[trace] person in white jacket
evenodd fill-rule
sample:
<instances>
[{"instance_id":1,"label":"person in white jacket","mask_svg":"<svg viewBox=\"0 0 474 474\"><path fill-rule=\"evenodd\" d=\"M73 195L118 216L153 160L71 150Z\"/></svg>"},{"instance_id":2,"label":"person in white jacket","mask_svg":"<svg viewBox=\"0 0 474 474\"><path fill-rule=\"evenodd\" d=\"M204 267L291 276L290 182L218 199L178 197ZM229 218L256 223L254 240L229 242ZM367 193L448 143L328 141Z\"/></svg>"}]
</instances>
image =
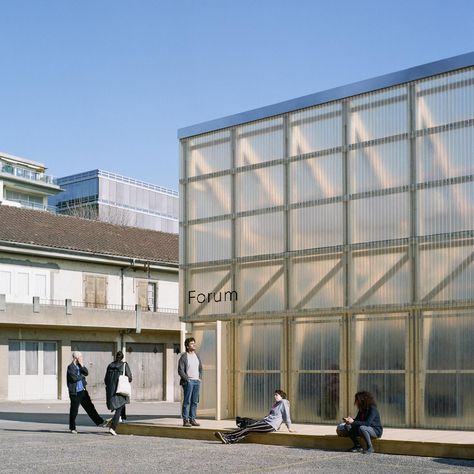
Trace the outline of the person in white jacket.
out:
<instances>
[{"instance_id":1,"label":"person in white jacket","mask_svg":"<svg viewBox=\"0 0 474 474\"><path fill-rule=\"evenodd\" d=\"M269 414L261 420L255 422L244 428L229 432L222 433L218 431L214 433L215 437L224 444L233 444L243 439L249 434L253 432L272 432L278 430L283 422L286 424L289 432L296 432L292 428L290 413L290 405L286 393L282 390L275 390L274 395L275 402L272 407Z\"/></svg>"}]
</instances>

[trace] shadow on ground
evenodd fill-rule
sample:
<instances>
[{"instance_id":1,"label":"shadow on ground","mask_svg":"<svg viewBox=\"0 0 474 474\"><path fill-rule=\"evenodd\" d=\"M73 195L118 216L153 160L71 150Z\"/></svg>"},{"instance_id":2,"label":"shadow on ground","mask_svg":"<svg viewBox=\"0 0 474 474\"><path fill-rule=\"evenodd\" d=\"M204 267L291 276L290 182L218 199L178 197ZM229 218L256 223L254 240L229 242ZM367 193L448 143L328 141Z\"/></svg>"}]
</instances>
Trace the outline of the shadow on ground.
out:
<instances>
[{"instance_id":1,"label":"shadow on ground","mask_svg":"<svg viewBox=\"0 0 474 474\"><path fill-rule=\"evenodd\" d=\"M0 420L35 423L44 423L59 424L68 423L69 417L68 413L30 413L8 412L0 412ZM127 421L130 422L144 421L153 419L170 418L170 415L127 415ZM76 419L78 424L96 426L89 418L87 414L79 413ZM102 415L105 417L111 417L113 414L107 413ZM176 419L180 419L177 415Z\"/></svg>"},{"instance_id":2,"label":"shadow on ground","mask_svg":"<svg viewBox=\"0 0 474 474\"><path fill-rule=\"evenodd\" d=\"M435 461L433 462L450 466L456 466L473 468L474 466L474 460L450 459L452 458L437 458L432 460Z\"/></svg>"}]
</instances>

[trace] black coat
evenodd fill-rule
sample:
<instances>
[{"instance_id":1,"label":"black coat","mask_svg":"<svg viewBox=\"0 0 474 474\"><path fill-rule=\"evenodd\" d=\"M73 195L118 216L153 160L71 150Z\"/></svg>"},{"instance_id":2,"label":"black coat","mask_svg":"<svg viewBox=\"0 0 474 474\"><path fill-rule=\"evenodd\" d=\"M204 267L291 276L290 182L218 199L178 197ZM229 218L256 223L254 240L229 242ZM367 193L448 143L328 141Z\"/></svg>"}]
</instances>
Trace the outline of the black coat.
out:
<instances>
[{"instance_id":1,"label":"black coat","mask_svg":"<svg viewBox=\"0 0 474 474\"><path fill-rule=\"evenodd\" d=\"M357 415L352 424L352 426L358 426L356 427L365 426L369 426L373 428L376 433L378 437L381 437L383 432L380 415L375 405L370 405L367 410L363 411L362 410L358 411Z\"/></svg>"},{"instance_id":2,"label":"black coat","mask_svg":"<svg viewBox=\"0 0 474 474\"><path fill-rule=\"evenodd\" d=\"M117 394L116 393L119 377L121 375L123 375L124 365L125 363L125 374L131 383L132 379L132 374L128 363L113 361L107 368L104 380L106 388L106 396L107 408L112 411L130 403L130 397Z\"/></svg>"}]
</instances>

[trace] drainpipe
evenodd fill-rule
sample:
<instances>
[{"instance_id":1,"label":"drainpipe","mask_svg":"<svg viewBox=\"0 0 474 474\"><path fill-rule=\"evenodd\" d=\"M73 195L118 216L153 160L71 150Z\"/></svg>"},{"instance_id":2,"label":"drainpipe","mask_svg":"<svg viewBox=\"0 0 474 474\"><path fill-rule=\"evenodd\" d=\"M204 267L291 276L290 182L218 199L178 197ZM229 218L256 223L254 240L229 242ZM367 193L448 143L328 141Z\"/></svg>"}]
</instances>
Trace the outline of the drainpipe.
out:
<instances>
[{"instance_id":1,"label":"drainpipe","mask_svg":"<svg viewBox=\"0 0 474 474\"><path fill-rule=\"evenodd\" d=\"M121 310L125 309L124 308L124 268L119 269L121 270ZM122 345L123 347L123 342Z\"/></svg>"},{"instance_id":2,"label":"drainpipe","mask_svg":"<svg viewBox=\"0 0 474 474\"><path fill-rule=\"evenodd\" d=\"M135 259L132 259L130 265L126 267L121 267L120 272L121 270L120 280L121 278L121 310L125 309L124 308L124 273L126 269L133 268L135 265Z\"/></svg>"}]
</instances>

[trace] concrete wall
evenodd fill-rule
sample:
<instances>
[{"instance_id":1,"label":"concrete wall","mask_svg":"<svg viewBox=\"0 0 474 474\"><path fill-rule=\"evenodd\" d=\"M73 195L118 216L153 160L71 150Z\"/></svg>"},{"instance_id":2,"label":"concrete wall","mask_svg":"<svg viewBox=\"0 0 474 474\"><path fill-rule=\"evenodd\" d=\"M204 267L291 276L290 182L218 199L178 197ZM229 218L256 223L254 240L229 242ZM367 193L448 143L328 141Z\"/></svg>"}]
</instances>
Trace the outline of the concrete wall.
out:
<instances>
[{"instance_id":1,"label":"concrete wall","mask_svg":"<svg viewBox=\"0 0 474 474\"><path fill-rule=\"evenodd\" d=\"M164 344L165 349L164 360L164 384L163 391L164 399L168 401L174 401L174 377L175 379L173 344L179 344L180 338L180 330L152 331L144 332L137 334L132 332L117 330L88 330L84 328L56 328L34 327L10 327L2 326L0 333L0 378L6 382L0 385L0 400L8 400L8 384L9 360L8 345L10 340L53 341L57 343L58 349L58 398L68 400L68 393L66 381L66 369L71 361L71 341L104 342L114 342L116 349L123 348L128 342Z\"/></svg>"},{"instance_id":2,"label":"concrete wall","mask_svg":"<svg viewBox=\"0 0 474 474\"><path fill-rule=\"evenodd\" d=\"M120 307L122 303L122 269L118 266L75 261L64 259L29 256L22 256L0 252L0 294L6 294L6 302L25 303L30 303L33 296L38 296L42 299L63 301L68 298L75 302L84 302L84 279L85 275L107 276L107 304ZM131 307L138 303L137 286L137 281L148 281L157 283L158 289L158 308L178 309L178 269L169 272L154 270L149 271L141 266L123 268L123 305Z\"/></svg>"}]
</instances>

